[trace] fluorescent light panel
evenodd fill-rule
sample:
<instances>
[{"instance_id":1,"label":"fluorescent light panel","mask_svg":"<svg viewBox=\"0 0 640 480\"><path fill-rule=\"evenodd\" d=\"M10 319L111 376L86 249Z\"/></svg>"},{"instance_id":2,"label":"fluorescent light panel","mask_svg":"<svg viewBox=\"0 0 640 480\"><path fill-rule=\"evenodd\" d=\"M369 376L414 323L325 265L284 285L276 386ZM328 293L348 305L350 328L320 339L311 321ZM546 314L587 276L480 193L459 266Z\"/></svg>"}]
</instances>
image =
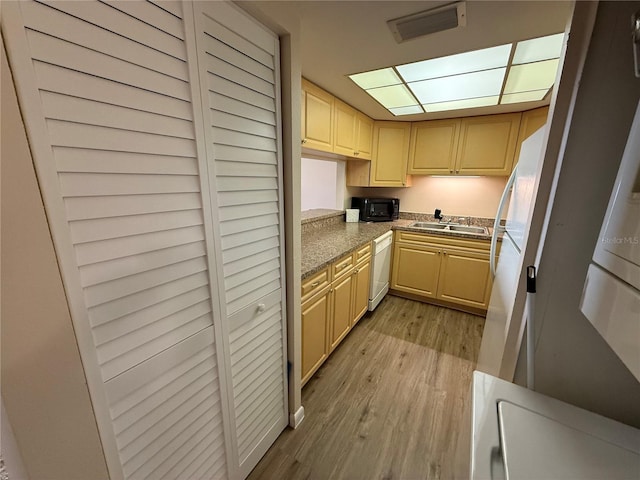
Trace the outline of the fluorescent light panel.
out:
<instances>
[{"instance_id":1,"label":"fluorescent light panel","mask_svg":"<svg viewBox=\"0 0 640 480\"><path fill-rule=\"evenodd\" d=\"M439 58L398 66L396 68L406 83L424 80L455 75L507 66L512 45L508 44Z\"/></svg>"},{"instance_id":2,"label":"fluorescent light panel","mask_svg":"<svg viewBox=\"0 0 640 480\"><path fill-rule=\"evenodd\" d=\"M548 89L552 86L555 80L559 59L553 59L544 61L519 65L513 65L510 70L505 87L504 92L506 94L516 93L534 90Z\"/></svg>"},{"instance_id":3,"label":"fluorescent light panel","mask_svg":"<svg viewBox=\"0 0 640 480\"><path fill-rule=\"evenodd\" d=\"M366 91L386 108L408 107L407 106L417 105L416 99L411 94L405 85L395 85L370 89Z\"/></svg>"},{"instance_id":4,"label":"fluorescent light panel","mask_svg":"<svg viewBox=\"0 0 640 480\"><path fill-rule=\"evenodd\" d=\"M495 69L428 80L408 84L411 90L422 104L438 103L442 102L455 101L471 98L499 95L506 70L506 68Z\"/></svg>"},{"instance_id":5,"label":"fluorescent light panel","mask_svg":"<svg viewBox=\"0 0 640 480\"><path fill-rule=\"evenodd\" d=\"M524 41L518 42L512 63L515 65L534 62L556 58L560 56L561 51L564 38L564 33L552 35Z\"/></svg>"},{"instance_id":6,"label":"fluorescent light panel","mask_svg":"<svg viewBox=\"0 0 640 480\"><path fill-rule=\"evenodd\" d=\"M472 108L492 106L498 105L499 95L493 96L467 99L454 101L437 103L423 105L423 107L427 113Z\"/></svg>"},{"instance_id":7,"label":"fluorescent light panel","mask_svg":"<svg viewBox=\"0 0 640 480\"><path fill-rule=\"evenodd\" d=\"M420 113L441 111L542 100L555 81L564 37L564 33L517 42L510 67L509 60L514 43L428 60L351 75L352 80L396 116ZM504 78L508 70L506 83Z\"/></svg>"},{"instance_id":8,"label":"fluorescent light panel","mask_svg":"<svg viewBox=\"0 0 640 480\"><path fill-rule=\"evenodd\" d=\"M351 75L350 78L364 90L386 86L402 84L402 80L397 75L393 68L387 68L383 69L377 70Z\"/></svg>"}]
</instances>

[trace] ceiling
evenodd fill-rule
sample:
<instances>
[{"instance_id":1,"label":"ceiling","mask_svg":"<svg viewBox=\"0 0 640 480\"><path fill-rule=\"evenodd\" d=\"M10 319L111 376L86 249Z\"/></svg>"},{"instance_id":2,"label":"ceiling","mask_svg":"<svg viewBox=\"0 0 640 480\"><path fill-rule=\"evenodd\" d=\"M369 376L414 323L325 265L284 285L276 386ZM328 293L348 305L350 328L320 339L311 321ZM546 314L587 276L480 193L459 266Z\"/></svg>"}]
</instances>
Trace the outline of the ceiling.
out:
<instances>
[{"instance_id":1,"label":"ceiling","mask_svg":"<svg viewBox=\"0 0 640 480\"><path fill-rule=\"evenodd\" d=\"M279 34L291 33L292 37L299 36L302 76L376 120L399 120L410 121L518 111L548 104L549 98L539 102L395 117L348 78L350 74L489 47L564 31L572 10L573 1L496 1L468 0L466 7L466 26L434 34L397 44L385 22L389 20L450 3L441 1L320 1L314 0L280 1L253 0L236 2Z\"/></svg>"}]
</instances>

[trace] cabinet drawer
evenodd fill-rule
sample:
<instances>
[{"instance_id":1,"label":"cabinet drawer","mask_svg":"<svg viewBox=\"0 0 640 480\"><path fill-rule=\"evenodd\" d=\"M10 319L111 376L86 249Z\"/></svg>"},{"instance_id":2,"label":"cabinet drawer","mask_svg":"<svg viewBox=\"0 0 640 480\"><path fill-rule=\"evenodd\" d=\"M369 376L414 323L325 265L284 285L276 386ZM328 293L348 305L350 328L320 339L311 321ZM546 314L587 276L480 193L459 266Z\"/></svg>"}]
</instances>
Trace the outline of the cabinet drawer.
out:
<instances>
[{"instance_id":1,"label":"cabinet drawer","mask_svg":"<svg viewBox=\"0 0 640 480\"><path fill-rule=\"evenodd\" d=\"M355 252L355 263L359 263L367 259L371 254L372 248L371 243L368 243L368 244L362 247Z\"/></svg>"},{"instance_id":2,"label":"cabinet drawer","mask_svg":"<svg viewBox=\"0 0 640 480\"><path fill-rule=\"evenodd\" d=\"M348 254L350 255L345 256L333 263L331 267L332 273L332 279L334 280L341 277L349 272L354 265L353 254Z\"/></svg>"},{"instance_id":3,"label":"cabinet drawer","mask_svg":"<svg viewBox=\"0 0 640 480\"><path fill-rule=\"evenodd\" d=\"M301 301L303 302L311 297L318 292L322 290L325 286L329 285L329 268L325 268L325 269L302 281L301 288Z\"/></svg>"},{"instance_id":4,"label":"cabinet drawer","mask_svg":"<svg viewBox=\"0 0 640 480\"><path fill-rule=\"evenodd\" d=\"M472 250L490 251L490 240L470 239L462 239L458 237L443 236L431 235L406 231L396 231L396 241L399 242L417 245L427 245L439 247L453 247Z\"/></svg>"}]
</instances>

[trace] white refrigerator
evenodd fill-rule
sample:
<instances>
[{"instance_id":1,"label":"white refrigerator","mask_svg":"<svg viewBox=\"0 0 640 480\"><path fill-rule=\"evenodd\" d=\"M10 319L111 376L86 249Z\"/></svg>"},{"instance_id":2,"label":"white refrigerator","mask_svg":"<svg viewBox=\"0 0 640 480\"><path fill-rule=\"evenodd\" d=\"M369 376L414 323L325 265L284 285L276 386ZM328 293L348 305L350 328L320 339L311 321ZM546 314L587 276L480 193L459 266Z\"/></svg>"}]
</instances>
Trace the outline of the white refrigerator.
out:
<instances>
[{"instance_id":1,"label":"white refrigerator","mask_svg":"<svg viewBox=\"0 0 640 480\"><path fill-rule=\"evenodd\" d=\"M518 286L527 266L523 264L523 251L529 231L542 166L546 124L523 142L518 162L506 186L497 211L492 240L491 258L492 274L495 274L477 365L477 370L499 377L505 354L509 353L512 358L517 358L524 328L523 311L514 312L514 303ZM495 260L499 235L501 238L497 267ZM500 227L500 221L507 206L506 224Z\"/></svg>"}]
</instances>

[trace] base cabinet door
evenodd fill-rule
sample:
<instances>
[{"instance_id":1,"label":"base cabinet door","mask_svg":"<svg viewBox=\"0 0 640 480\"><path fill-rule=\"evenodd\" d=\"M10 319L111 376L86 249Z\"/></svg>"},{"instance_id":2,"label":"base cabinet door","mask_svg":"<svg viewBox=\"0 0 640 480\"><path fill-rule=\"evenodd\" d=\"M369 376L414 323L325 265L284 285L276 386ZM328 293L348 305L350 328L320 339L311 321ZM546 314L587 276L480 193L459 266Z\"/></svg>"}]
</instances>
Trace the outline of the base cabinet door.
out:
<instances>
[{"instance_id":1,"label":"base cabinet door","mask_svg":"<svg viewBox=\"0 0 640 480\"><path fill-rule=\"evenodd\" d=\"M481 254L443 250L437 294L438 299L478 308L487 308L490 279L490 271L488 254Z\"/></svg>"},{"instance_id":2,"label":"base cabinet door","mask_svg":"<svg viewBox=\"0 0 640 480\"><path fill-rule=\"evenodd\" d=\"M391 288L400 291L426 297L435 297L437 293L438 280L440 265L441 249L425 246L418 246L396 243L394 251Z\"/></svg>"},{"instance_id":3,"label":"base cabinet door","mask_svg":"<svg viewBox=\"0 0 640 480\"><path fill-rule=\"evenodd\" d=\"M328 343L329 332L328 332L330 309L330 290L327 288L325 292L318 295L306 302L302 307L301 321L302 327L302 383L304 384L324 361L329 354Z\"/></svg>"},{"instance_id":4,"label":"base cabinet door","mask_svg":"<svg viewBox=\"0 0 640 480\"><path fill-rule=\"evenodd\" d=\"M352 326L368 311L368 304L370 284L371 266L371 261L367 259L367 261L357 266L354 272L354 298L353 303L354 305L352 321Z\"/></svg>"},{"instance_id":5,"label":"base cabinet door","mask_svg":"<svg viewBox=\"0 0 640 480\"><path fill-rule=\"evenodd\" d=\"M330 345L329 352L333 351L350 330L352 316L351 316L353 301L353 292L352 292L354 277L351 273L344 278L333 285L332 292L332 309L330 335Z\"/></svg>"}]
</instances>

